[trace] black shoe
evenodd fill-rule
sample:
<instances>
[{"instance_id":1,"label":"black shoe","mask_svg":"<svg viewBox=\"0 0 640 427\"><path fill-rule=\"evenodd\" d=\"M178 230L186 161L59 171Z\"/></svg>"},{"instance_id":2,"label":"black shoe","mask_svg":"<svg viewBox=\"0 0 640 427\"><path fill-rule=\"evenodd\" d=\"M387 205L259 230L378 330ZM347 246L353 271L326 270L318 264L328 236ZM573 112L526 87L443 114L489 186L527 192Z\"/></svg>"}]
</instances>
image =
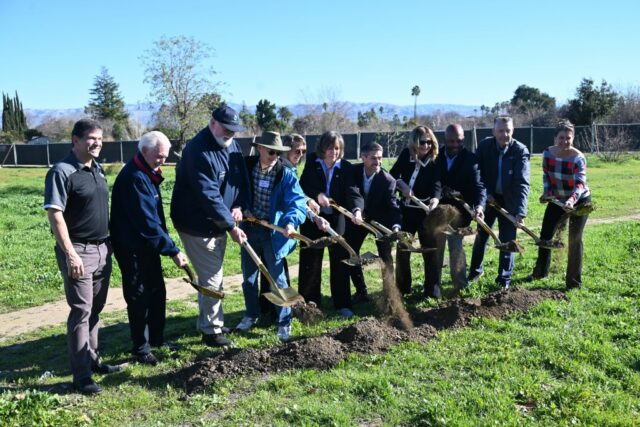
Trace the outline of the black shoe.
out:
<instances>
[{"instance_id":1,"label":"black shoe","mask_svg":"<svg viewBox=\"0 0 640 427\"><path fill-rule=\"evenodd\" d=\"M368 294L365 292L356 292L352 297L352 303L355 304L366 302L370 301Z\"/></svg>"},{"instance_id":2,"label":"black shoe","mask_svg":"<svg viewBox=\"0 0 640 427\"><path fill-rule=\"evenodd\" d=\"M227 334L231 332L231 329L227 327L224 327L224 325L221 329L221 333L223 334Z\"/></svg>"},{"instance_id":3,"label":"black shoe","mask_svg":"<svg viewBox=\"0 0 640 427\"><path fill-rule=\"evenodd\" d=\"M532 282L534 281L543 279L546 276L538 276L533 274L529 274L523 281L526 283Z\"/></svg>"},{"instance_id":4,"label":"black shoe","mask_svg":"<svg viewBox=\"0 0 640 427\"><path fill-rule=\"evenodd\" d=\"M102 391L101 387L94 382L91 377L89 377L76 381L78 382L74 381L73 384L74 389L80 393L86 395L95 395L101 393Z\"/></svg>"},{"instance_id":5,"label":"black shoe","mask_svg":"<svg viewBox=\"0 0 640 427\"><path fill-rule=\"evenodd\" d=\"M161 344L157 345L151 344L152 349L153 348L162 349L171 352L175 352L179 350L179 346L175 344L167 342L162 342Z\"/></svg>"},{"instance_id":6,"label":"black shoe","mask_svg":"<svg viewBox=\"0 0 640 427\"><path fill-rule=\"evenodd\" d=\"M202 340L205 345L213 347L222 347L230 345L231 341L225 337L223 333L218 334L202 334Z\"/></svg>"},{"instance_id":7,"label":"black shoe","mask_svg":"<svg viewBox=\"0 0 640 427\"><path fill-rule=\"evenodd\" d=\"M423 292L424 296L428 298L441 299L442 297L441 289L439 285L433 285L429 290L429 288L425 286Z\"/></svg>"},{"instance_id":8,"label":"black shoe","mask_svg":"<svg viewBox=\"0 0 640 427\"><path fill-rule=\"evenodd\" d=\"M146 354L136 355L135 359L138 363L143 364L154 366L156 366L159 362L157 358L152 353L148 353Z\"/></svg>"},{"instance_id":9,"label":"black shoe","mask_svg":"<svg viewBox=\"0 0 640 427\"><path fill-rule=\"evenodd\" d=\"M124 366L122 365L111 365L99 362L99 363L92 366L92 370L94 373L103 374L103 375L115 373L120 372L124 370Z\"/></svg>"}]
</instances>

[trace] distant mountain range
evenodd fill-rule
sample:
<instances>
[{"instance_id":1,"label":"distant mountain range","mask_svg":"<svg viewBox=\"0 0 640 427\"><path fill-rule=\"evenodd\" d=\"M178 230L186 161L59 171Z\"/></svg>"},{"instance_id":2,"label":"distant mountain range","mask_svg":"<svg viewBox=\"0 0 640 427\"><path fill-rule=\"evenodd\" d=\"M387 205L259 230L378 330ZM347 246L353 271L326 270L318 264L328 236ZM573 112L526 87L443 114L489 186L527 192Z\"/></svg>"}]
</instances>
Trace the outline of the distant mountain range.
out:
<instances>
[{"instance_id":1,"label":"distant mountain range","mask_svg":"<svg viewBox=\"0 0 640 427\"><path fill-rule=\"evenodd\" d=\"M352 120L356 121L358 112L365 112L373 108L379 116L379 108L383 107L382 117L391 119L396 113L400 119L413 116L414 105L405 105L401 106L387 103L360 103L342 102L342 106ZM85 116L83 107L68 109L25 109L29 127L35 128L49 118L67 118L75 120ZM450 104L418 104L417 109L418 115L433 114L437 112L455 112L465 116L470 116L479 110L478 106ZM153 115L157 109L157 105L149 102L140 102L135 104L127 104L126 108L132 118L144 126L150 126L153 121ZM296 116L304 115L309 111L314 109L321 110L321 105L294 104L286 107ZM228 104L239 112L242 108L242 104L230 103ZM247 106L251 113L255 112L255 106Z\"/></svg>"}]
</instances>

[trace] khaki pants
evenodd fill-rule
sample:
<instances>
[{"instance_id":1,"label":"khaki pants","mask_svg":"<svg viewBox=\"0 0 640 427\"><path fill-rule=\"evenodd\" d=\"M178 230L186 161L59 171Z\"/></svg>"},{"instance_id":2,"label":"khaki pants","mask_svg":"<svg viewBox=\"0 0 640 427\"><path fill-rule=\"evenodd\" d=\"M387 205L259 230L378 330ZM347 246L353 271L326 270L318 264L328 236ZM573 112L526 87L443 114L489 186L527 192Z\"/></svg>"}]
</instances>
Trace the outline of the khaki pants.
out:
<instances>
[{"instance_id":1,"label":"khaki pants","mask_svg":"<svg viewBox=\"0 0 640 427\"><path fill-rule=\"evenodd\" d=\"M226 234L216 237L200 237L178 232L188 257L196 270L199 285L221 291L223 287L223 270L222 266L226 245ZM205 296L199 293L198 297L199 315L197 322L197 329L205 335L220 334L224 323L224 315L220 299Z\"/></svg>"}]
</instances>

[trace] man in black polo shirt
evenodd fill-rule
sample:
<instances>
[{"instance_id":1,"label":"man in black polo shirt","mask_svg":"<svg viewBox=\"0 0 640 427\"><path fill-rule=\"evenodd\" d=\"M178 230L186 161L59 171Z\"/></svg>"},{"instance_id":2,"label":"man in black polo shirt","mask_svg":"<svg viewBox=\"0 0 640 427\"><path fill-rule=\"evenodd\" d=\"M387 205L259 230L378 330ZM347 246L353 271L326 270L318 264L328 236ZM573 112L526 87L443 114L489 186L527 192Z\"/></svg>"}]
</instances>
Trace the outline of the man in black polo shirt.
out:
<instances>
[{"instance_id":1,"label":"man in black polo shirt","mask_svg":"<svg viewBox=\"0 0 640 427\"><path fill-rule=\"evenodd\" d=\"M111 271L111 250L108 244L108 188L103 169L96 161L102 147L102 129L98 121L83 119L75 123L72 133L72 149L69 155L50 169L46 176L44 206L56 241L55 252L59 268L63 276L66 298L71 309L67 322L68 347L74 387L83 394L98 394L102 389L91 379L92 372L105 374L120 371L121 367L102 364L98 356L98 330L99 314L105 305Z\"/></svg>"}]
</instances>

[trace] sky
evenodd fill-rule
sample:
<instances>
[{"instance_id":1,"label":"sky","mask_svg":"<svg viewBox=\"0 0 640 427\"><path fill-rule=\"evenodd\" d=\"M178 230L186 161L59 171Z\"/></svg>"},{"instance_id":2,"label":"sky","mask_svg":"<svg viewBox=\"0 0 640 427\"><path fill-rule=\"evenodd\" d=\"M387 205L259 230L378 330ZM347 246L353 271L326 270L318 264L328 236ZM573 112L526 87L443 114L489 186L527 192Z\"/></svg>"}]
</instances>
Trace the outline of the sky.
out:
<instances>
[{"instance_id":1,"label":"sky","mask_svg":"<svg viewBox=\"0 0 640 427\"><path fill-rule=\"evenodd\" d=\"M418 85L421 89L418 104L492 105L510 99L519 84L531 85L554 97L560 105L573 97L582 77L605 80L622 92L640 85L640 33L637 20L640 15L640 1L541 0L533 1L442 1L278 0L172 0L111 0L107 1L69 0L0 0L0 92L19 95L25 109L80 108L87 105L94 80L104 65L116 81L127 104L151 100L140 57L162 36L189 36L210 46L213 56L205 61L218 72L213 78L224 83L224 99L253 106L262 98L279 105L322 102L323 94L330 93L340 101L412 105L411 87Z\"/></svg>"}]
</instances>

